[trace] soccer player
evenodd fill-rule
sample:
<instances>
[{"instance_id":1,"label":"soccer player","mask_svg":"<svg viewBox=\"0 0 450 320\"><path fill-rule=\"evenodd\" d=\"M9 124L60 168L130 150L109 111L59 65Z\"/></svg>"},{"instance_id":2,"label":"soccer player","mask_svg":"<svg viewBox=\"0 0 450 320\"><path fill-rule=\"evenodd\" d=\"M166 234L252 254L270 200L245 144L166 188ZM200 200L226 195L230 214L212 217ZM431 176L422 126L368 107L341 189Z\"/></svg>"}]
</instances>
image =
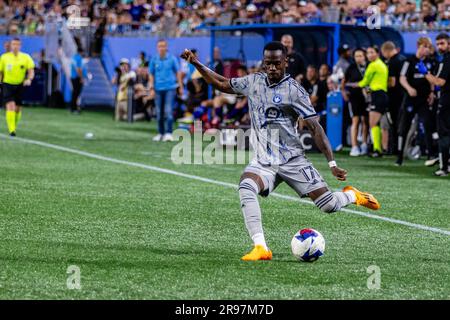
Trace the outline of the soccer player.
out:
<instances>
[{"instance_id":1,"label":"soccer player","mask_svg":"<svg viewBox=\"0 0 450 320\"><path fill-rule=\"evenodd\" d=\"M439 34L436 39L436 44L440 52L444 53L447 47L447 52L443 55L443 59L439 64L437 72L435 76L428 72L425 77L433 85L441 87L437 113L437 126L439 138L439 155L440 169L433 173L437 176L447 176L449 171L449 161L450 157L449 153L450 145L450 52L448 52L449 46L449 36L446 34Z\"/></svg>"},{"instance_id":2,"label":"soccer player","mask_svg":"<svg viewBox=\"0 0 450 320\"><path fill-rule=\"evenodd\" d=\"M267 246L263 230L258 195L267 196L284 180L300 196L309 196L322 211L329 213L335 212L352 203L376 210L380 208L378 201L370 194L362 192L350 186L345 187L343 191L331 192L325 181L307 158L296 130L297 119L301 119L311 132L318 147L325 156L333 175L340 181L346 181L347 171L338 167L334 158L328 139L319 123L316 113L304 88L285 71L288 63L286 47L280 42L270 42L264 47L262 67L264 71L251 74L244 77L228 79L217 74L205 66L187 49L182 53L181 57L194 65L206 81L220 91L239 94L247 96L251 121L251 140L255 155L242 174L239 185L240 202L248 232L254 243L253 250L241 258L246 261L265 260L272 260L272 253Z\"/></svg>"},{"instance_id":3,"label":"soccer player","mask_svg":"<svg viewBox=\"0 0 450 320\"><path fill-rule=\"evenodd\" d=\"M27 54L20 51L21 47L21 42L19 38L14 38L10 44L10 52L4 53L0 58L0 77L3 83L3 101L6 106L6 120L10 136L16 136L16 131L17 125L21 117L21 98L24 85L25 86L30 86L34 76L34 70L35 64L31 57Z\"/></svg>"},{"instance_id":4,"label":"soccer player","mask_svg":"<svg viewBox=\"0 0 450 320\"><path fill-rule=\"evenodd\" d=\"M396 164L401 166L403 162L403 155L406 142L406 137L410 128L414 116L418 113L420 118L424 121L427 146L429 153L432 147L432 141L429 123L430 105L432 105L434 97L434 87L426 80L425 75L428 71L426 59L429 55L432 44L430 39L426 37L420 37L417 42L417 47L416 54L408 58L404 63L401 71L400 82L407 93L407 99L402 107L399 127L398 152Z\"/></svg>"}]
</instances>

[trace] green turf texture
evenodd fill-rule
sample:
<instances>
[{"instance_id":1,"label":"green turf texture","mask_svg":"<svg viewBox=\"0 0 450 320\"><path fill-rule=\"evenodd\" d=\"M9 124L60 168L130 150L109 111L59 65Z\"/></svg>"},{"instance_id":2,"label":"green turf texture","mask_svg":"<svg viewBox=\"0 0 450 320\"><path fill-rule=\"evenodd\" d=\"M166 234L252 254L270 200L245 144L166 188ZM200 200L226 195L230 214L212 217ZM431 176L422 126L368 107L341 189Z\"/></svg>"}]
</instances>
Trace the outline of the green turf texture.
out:
<instances>
[{"instance_id":1,"label":"green turf texture","mask_svg":"<svg viewBox=\"0 0 450 320\"><path fill-rule=\"evenodd\" d=\"M274 254L273 261L243 262L239 258L252 247L244 225L237 192L230 188L175 176L89 158L0 137L0 299L450 299L450 236L353 215L348 213L324 214L313 206L274 197L261 200L266 238ZM17 133L21 137L42 141L114 158L156 166L221 181L237 184L244 165L175 165L170 160L170 152L175 143L155 143L150 140L155 133L155 123L115 123L110 112L85 112L80 116L74 116L62 109L26 108ZM403 168L394 167L392 156L381 159L351 158L343 153L337 155L338 164L349 171L347 183L376 194L383 207L377 214L450 231L449 189L450 178L433 178L431 169L423 166L423 161L407 161ZM319 230L326 239L326 254L315 263L297 263L290 251L290 241L295 232L307 226ZM311 154L310 158L332 188L337 189L346 185L332 178L323 155ZM66 285L68 265L77 265L81 271L81 290L69 290ZM381 271L381 289L367 289L367 268L372 265L379 266ZM286 185L281 185L276 192L289 195L295 195ZM0 113L0 132L6 133L3 109ZM84 140L85 132L94 132L95 140ZM355 210L368 211L363 208L351 206Z\"/></svg>"}]
</instances>

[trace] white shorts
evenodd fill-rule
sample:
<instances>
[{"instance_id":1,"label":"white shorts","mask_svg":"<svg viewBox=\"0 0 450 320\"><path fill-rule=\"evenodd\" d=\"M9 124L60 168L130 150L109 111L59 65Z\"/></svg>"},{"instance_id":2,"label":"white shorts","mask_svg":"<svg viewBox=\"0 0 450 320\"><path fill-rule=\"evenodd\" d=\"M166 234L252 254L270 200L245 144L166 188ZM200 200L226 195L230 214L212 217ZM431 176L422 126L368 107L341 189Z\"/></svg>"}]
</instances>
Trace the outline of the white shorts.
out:
<instances>
[{"instance_id":1,"label":"white shorts","mask_svg":"<svg viewBox=\"0 0 450 320\"><path fill-rule=\"evenodd\" d=\"M237 96L234 94L222 93L221 95L225 100L227 103L228 104L235 104L237 99Z\"/></svg>"},{"instance_id":2,"label":"white shorts","mask_svg":"<svg viewBox=\"0 0 450 320\"><path fill-rule=\"evenodd\" d=\"M308 159L302 156L297 156L288 161L286 164L280 165L275 167L263 165L255 160L253 161L245 168L244 173L248 172L256 174L262 178L264 185L264 190L259 193L263 196L268 196L280 183L284 181L302 197L308 195L309 193L321 188L329 187L319 173Z\"/></svg>"}]
</instances>

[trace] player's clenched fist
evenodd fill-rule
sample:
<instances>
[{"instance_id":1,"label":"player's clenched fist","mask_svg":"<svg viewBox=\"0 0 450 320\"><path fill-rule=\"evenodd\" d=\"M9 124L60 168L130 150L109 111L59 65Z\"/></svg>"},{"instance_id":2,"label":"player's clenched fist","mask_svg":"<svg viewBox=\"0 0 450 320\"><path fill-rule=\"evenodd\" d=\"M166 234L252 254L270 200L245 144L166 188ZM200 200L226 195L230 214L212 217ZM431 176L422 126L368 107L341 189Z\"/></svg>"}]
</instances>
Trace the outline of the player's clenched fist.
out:
<instances>
[{"instance_id":1,"label":"player's clenched fist","mask_svg":"<svg viewBox=\"0 0 450 320\"><path fill-rule=\"evenodd\" d=\"M337 179L341 181L346 181L347 171L338 167L332 167L331 169L332 173Z\"/></svg>"},{"instance_id":2,"label":"player's clenched fist","mask_svg":"<svg viewBox=\"0 0 450 320\"><path fill-rule=\"evenodd\" d=\"M196 58L194 53L191 51L187 49L186 48L180 56L182 58L186 60L187 62L192 63L195 59Z\"/></svg>"}]
</instances>

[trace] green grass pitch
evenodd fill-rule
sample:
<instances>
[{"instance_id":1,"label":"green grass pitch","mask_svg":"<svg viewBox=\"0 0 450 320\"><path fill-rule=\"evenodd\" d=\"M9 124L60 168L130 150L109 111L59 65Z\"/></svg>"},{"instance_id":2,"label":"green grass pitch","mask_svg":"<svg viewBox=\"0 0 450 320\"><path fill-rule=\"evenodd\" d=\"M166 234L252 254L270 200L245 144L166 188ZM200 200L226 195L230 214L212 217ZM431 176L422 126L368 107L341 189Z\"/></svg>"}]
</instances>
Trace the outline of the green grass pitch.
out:
<instances>
[{"instance_id":1,"label":"green grass pitch","mask_svg":"<svg viewBox=\"0 0 450 320\"><path fill-rule=\"evenodd\" d=\"M328 216L311 205L274 197L261 200L266 237L274 255L273 261L252 263L240 261L240 257L251 248L239 206L238 194L232 188L122 164L113 163L26 143L0 136L0 299L315 299L450 299L450 236L342 212ZM114 123L111 114L87 111L81 116L70 116L67 111L38 108L26 108L18 130L18 136L117 159L159 167L230 183L237 184L244 165L175 165L170 160L171 143L153 143L151 137L155 132L155 123ZM423 161L408 161L403 168L394 167L392 158L386 157L380 160L364 158L351 158L342 153L337 155L338 163L349 171L348 183L376 195L383 205L377 215L450 231L449 178L432 178L432 170L423 166ZM320 231L326 239L326 254L315 263L296 263L290 251L290 241L295 232L304 227L311 227ZM322 155L311 153L310 158L332 188L341 188L346 185L332 178ZM71 265L79 266L81 274L81 290L67 289L67 268ZM381 272L381 288L369 289L367 267L377 265ZM293 196L294 192L282 184L276 192ZM3 109L0 113L0 132L6 133ZM95 132L95 140L84 140L85 132ZM358 211L367 212L364 208L350 207Z\"/></svg>"}]
</instances>

